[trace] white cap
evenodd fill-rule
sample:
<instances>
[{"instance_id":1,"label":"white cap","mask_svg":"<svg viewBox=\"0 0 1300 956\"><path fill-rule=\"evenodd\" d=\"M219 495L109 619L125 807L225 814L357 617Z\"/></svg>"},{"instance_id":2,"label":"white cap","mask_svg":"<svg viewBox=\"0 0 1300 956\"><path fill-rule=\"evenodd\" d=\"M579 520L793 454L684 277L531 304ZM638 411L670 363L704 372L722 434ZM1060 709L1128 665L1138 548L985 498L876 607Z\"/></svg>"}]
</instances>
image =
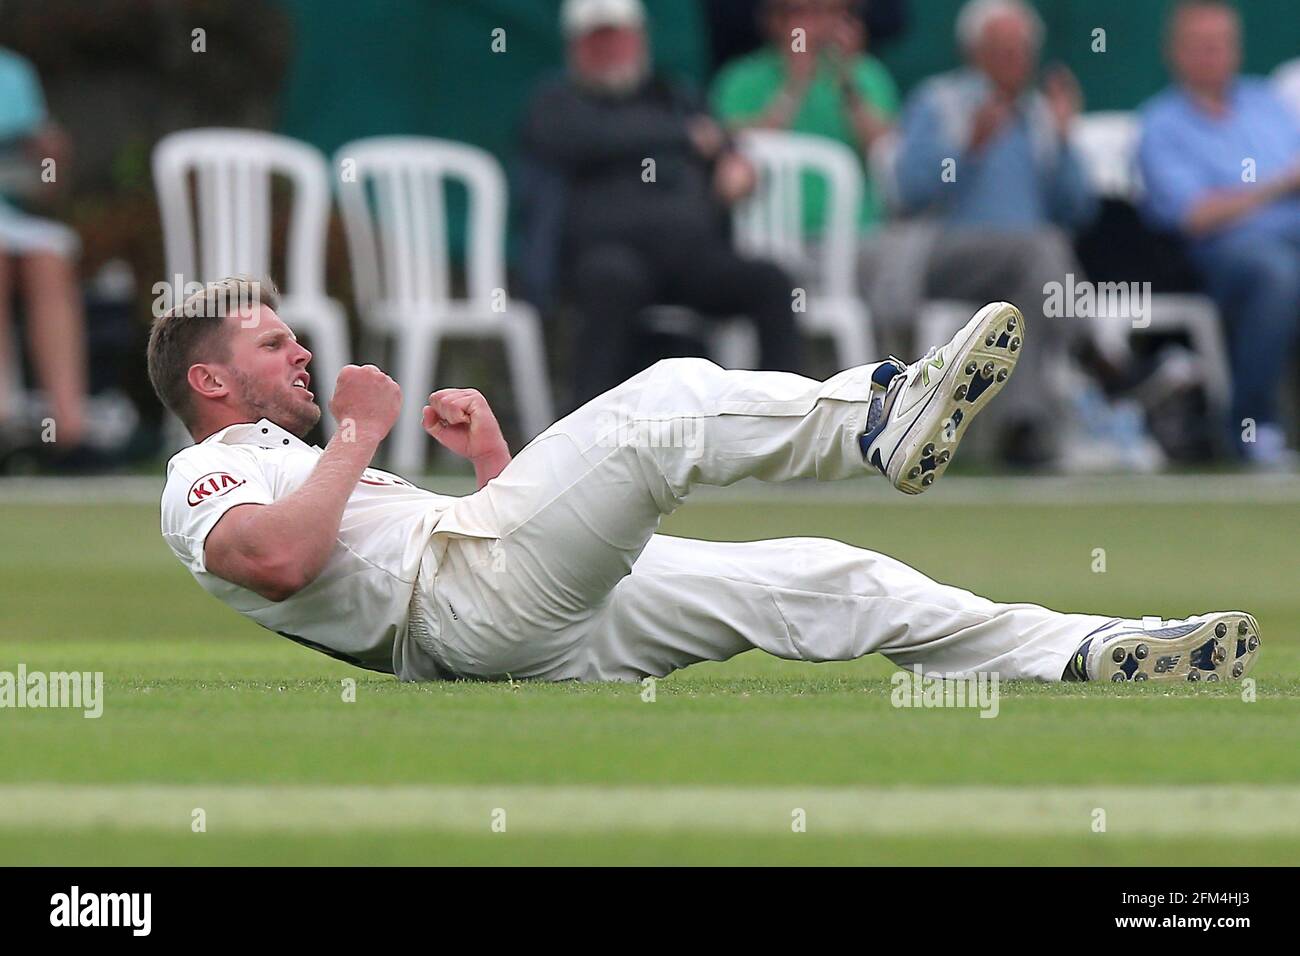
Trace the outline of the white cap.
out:
<instances>
[{"instance_id":1,"label":"white cap","mask_svg":"<svg viewBox=\"0 0 1300 956\"><path fill-rule=\"evenodd\" d=\"M641 27L645 20L645 12L640 0L564 0L561 12L561 22L564 35L570 38L581 35L602 27Z\"/></svg>"}]
</instances>

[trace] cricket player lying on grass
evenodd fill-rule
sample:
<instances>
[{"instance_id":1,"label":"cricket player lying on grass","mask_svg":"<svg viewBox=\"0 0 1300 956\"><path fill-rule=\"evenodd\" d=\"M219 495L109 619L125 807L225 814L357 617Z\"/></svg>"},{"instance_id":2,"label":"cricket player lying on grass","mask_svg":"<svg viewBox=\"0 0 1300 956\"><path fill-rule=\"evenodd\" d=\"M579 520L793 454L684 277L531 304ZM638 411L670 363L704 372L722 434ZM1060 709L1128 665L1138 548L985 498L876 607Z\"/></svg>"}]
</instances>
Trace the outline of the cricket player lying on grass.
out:
<instances>
[{"instance_id":1,"label":"cricket player lying on grass","mask_svg":"<svg viewBox=\"0 0 1300 956\"><path fill-rule=\"evenodd\" d=\"M663 360L588 403L535 438L512 460L487 400L474 389L447 388L430 394L422 425L439 443L473 462L480 490L461 498L440 495L368 466L402 406L399 386L376 366L345 367L329 403L339 427L323 451L300 440L322 415L309 388L309 353L275 314L274 288L262 283L260 303L233 315L216 306L222 296L248 291L243 277L214 284L156 322L149 343L149 375L163 402L184 421L197 442L171 458L162 499L162 533L171 548L205 590L264 627L331 656L408 681L443 679L635 680L756 648L793 661L849 660L878 651L897 664L948 676L997 671L1003 679L1208 680L1243 676L1258 654L1258 625L1246 612L1220 612L1173 622L1061 613L1031 604L1000 604L933 580L890 557L828 539L798 538L737 543L699 541L654 533L697 485L725 486L748 477L769 481L860 478L879 471L900 491L919 494L941 477L971 421L1005 384L1026 341L1023 316L1007 302L984 306L952 340L909 367L894 359L846 370L821 383L790 373L725 370L701 358Z\"/></svg>"}]
</instances>

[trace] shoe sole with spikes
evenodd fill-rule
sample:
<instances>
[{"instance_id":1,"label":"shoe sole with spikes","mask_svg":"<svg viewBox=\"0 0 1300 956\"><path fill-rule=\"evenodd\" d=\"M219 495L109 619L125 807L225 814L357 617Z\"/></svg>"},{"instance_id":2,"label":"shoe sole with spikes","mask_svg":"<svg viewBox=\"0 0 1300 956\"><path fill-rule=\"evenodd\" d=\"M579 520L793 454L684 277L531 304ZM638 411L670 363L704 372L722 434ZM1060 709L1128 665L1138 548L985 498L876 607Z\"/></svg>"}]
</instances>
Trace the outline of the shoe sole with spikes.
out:
<instances>
[{"instance_id":1,"label":"shoe sole with spikes","mask_svg":"<svg viewBox=\"0 0 1300 956\"><path fill-rule=\"evenodd\" d=\"M1247 675L1259 654L1260 640L1258 624L1252 615L1238 610L1205 615L1187 634L1172 638L1157 637L1158 632L1133 631L1107 642L1101 650L1094 680L1118 682L1154 680L1159 681L1214 682L1241 679Z\"/></svg>"},{"instance_id":2,"label":"shoe sole with spikes","mask_svg":"<svg viewBox=\"0 0 1300 956\"><path fill-rule=\"evenodd\" d=\"M943 348L940 354L908 366L907 381L893 401L894 406L906 405L907 411L891 408L889 431L902 424L903 436L891 443L888 431L881 435L884 444L893 446L882 469L897 489L909 494L920 494L933 485L944 473L972 421L1002 389L1015 368L1025 340L1025 321L1019 309L1007 302L997 302L984 306ZM937 383L931 386L927 380L934 371L940 373Z\"/></svg>"}]
</instances>

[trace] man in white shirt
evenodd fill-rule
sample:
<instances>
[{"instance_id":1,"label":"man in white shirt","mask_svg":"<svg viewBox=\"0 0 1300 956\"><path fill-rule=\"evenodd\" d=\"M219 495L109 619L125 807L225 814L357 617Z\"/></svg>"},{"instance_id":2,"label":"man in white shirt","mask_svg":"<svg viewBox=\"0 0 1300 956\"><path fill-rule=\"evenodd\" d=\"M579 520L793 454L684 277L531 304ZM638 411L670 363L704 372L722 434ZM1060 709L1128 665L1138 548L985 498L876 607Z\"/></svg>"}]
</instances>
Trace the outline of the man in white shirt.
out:
<instances>
[{"instance_id":1,"label":"man in white shirt","mask_svg":"<svg viewBox=\"0 0 1300 956\"><path fill-rule=\"evenodd\" d=\"M909 367L895 359L843 371L823 383L789 373L724 370L703 359L668 359L640 373L549 427L512 460L487 401L473 389L444 389L430 395L422 425L440 443L474 463L480 490L463 498L438 495L368 466L400 412L400 387L375 366L343 368L329 404L339 427L323 451L300 441L320 417L307 370L310 354L276 315L274 287L238 277L214 283L156 321L149 343L149 373L160 398L186 424L198 443L172 457L162 501L162 532L170 548L208 592L261 625L332 656L406 680L469 679L634 680L757 648L794 661L846 660L881 651L897 664L953 676L997 672L1002 678L1143 680L1241 677L1258 654L1258 627L1248 613L1222 612L1175 622L1060 613L1030 604L999 604L933 580L889 557L827 539L799 538L737 543L697 541L654 533L696 484L727 485L740 480L841 479L881 472L900 490L919 494L943 474L966 428L1013 371L1025 334L1022 314L1007 302L987 305L949 342Z\"/></svg>"}]
</instances>

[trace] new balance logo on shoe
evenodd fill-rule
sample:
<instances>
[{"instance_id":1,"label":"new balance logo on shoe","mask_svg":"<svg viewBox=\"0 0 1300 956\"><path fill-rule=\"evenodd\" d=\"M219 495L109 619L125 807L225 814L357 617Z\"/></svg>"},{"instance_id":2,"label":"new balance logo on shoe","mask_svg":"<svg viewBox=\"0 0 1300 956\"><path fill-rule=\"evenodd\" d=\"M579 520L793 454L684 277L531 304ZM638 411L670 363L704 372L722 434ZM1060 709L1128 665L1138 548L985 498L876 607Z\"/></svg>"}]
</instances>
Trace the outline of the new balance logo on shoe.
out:
<instances>
[{"instance_id":1,"label":"new balance logo on shoe","mask_svg":"<svg viewBox=\"0 0 1300 956\"><path fill-rule=\"evenodd\" d=\"M1165 673L1175 669L1182 655L1161 656L1155 663L1154 670L1157 673Z\"/></svg>"},{"instance_id":2,"label":"new balance logo on shoe","mask_svg":"<svg viewBox=\"0 0 1300 956\"><path fill-rule=\"evenodd\" d=\"M929 373L930 368L941 369L944 367L944 359L942 355L938 355L928 361L922 370L922 379L923 385L928 387L930 383Z\"/></svg>"},{"instance_id":3,"label":"new balance logo on shoe","mask_svg":"<svg viewBox=\"0 0 1300 956\"><path fill-rule=\"evenodd\" d=\"M985 306L945 345L929 349L928 353L901 372L889 367L889 383L879 420L874 415L860 439L865 459L883 471L894 487L908 494L920 494L943 474L969 424L1006 382L1019 357L1025 330L1022 314L1012 304L999 302ZM881 385L885 363L873 373L873 385Z\"/></svg>"}]
</instances>

